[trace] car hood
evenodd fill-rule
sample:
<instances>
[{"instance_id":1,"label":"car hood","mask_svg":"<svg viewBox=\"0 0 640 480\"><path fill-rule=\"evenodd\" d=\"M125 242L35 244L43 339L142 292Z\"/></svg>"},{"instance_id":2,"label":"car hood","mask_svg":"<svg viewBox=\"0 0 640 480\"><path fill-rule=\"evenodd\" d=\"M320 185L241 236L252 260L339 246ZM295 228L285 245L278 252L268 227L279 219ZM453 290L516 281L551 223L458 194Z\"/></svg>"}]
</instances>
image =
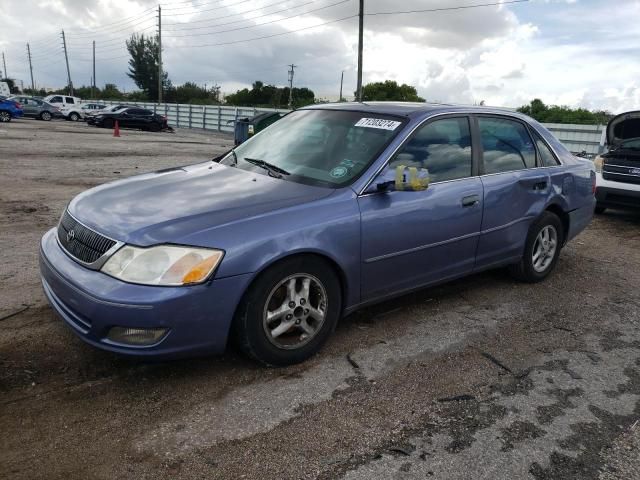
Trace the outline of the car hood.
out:
<instances>
[{"instance_id":1,"label":"car hood","mask_svg":"<svg viewBox=\"0 0 640 480\"><path fill-rule=\"evenodd\" d=\"M181 239L203 230L239 221L246 221L258 215L322 198L333 193L332 189L310 186L218 164L213 162L207 162L203 164L168 169L105 184L86 191L75 197L69 205L68 210L80 222L113 239L140 246L146 246L159 243L181 243Z\"/></svg>"},{"instance_id":2,"label":"car hood","mask_svg":"<svg viewBox=\"0 0 640 480\"><path fill-rule=\"evenodd\" d=\"M640 111L631 111L616 116L609 121L606 132L607 144L611 147L616 147L624 140L640 137Z\"/></svg>"}]
</instances>

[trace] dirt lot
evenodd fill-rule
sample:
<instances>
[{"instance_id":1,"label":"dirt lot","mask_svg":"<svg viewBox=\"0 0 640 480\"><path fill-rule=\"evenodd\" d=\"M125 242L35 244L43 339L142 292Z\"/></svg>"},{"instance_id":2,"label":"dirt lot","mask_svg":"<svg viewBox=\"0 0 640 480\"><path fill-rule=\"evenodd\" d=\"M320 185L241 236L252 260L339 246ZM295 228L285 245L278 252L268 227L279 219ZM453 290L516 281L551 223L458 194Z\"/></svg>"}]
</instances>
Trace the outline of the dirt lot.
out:
<instances>
[{"instance_id":1,"label":"dirt lot","mask_svg":"<svg viewBox=\"0 0 640 480\"><path fill-rule=\"evenodd\" d=\"M607 212L564 249L555 274L542 285L517 284L501 271L490 272L386 302L345 318L322 353L304 364L284 369L264 369L230 350L225 356L168 363L143 364L94 350L77 339L47 305L39 283L37 263L38 240L45 231L55 225L68 199L86 188L129 175L210 158L232 143L228 137L199 133L155 134L127 131L117 140L107 131L65 122L46 123L26 120L0 125L0 433L0 477L15 479L125 478L396 479L430 478L445 479L640 479L640 214Z\"/></svg>"}]
</instances>

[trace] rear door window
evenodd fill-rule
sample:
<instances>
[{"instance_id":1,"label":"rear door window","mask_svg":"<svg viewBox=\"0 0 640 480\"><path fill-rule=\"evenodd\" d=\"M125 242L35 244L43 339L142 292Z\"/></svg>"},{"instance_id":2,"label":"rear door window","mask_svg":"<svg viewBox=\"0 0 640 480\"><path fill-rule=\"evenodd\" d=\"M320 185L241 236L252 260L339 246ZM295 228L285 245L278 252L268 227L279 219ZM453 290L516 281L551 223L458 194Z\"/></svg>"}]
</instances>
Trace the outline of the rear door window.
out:
<instances>
[{"instance_id":1,"label":"rear door window","mask_svg":"<svg viewBox=\"0 0 640 480\"><path fill-rule=\"evenodd\" d=\"M484 170L486 174L494 174L536 167L536 150L532 140L525 126L518 121L504 118L478 116L478 122L483 150Z\"/></svg>"},{"instance_id":2,"label":"rear door window","mask_svg":"<svg viewBox=\"0 0 640 480\"><path fill-rule=\"evenodd\" d=\"M547 144L538 133L534 131L533 134L539 154L540 158L539 162L540 166L554 166L561 165L557 158L551 150Z\"/></svg>"},{"instance_id":3,"label":"rear door window","mask_svg":"<svg viewBox=\"0 0 640 480\"><path fill-rule=\"evenodd\" d=\"M404 146L389 165L392 169L402 165L428 169L430 180L436 182L458 179L471 176L472 170L472 158L471 139L469 121L467 117L457 117L433 121L418 129L414 135Z\"/></svg>"},{"instance_id":4,"label":"rear door window","mask_svg":"<svg viewBox=\"0 0 640 480\"><path fill-rule=\"evenodd\" d=\"M75 102L73 97L65 97L67 105L68 104L75 104Z\"/></svg>"}]
</instances>

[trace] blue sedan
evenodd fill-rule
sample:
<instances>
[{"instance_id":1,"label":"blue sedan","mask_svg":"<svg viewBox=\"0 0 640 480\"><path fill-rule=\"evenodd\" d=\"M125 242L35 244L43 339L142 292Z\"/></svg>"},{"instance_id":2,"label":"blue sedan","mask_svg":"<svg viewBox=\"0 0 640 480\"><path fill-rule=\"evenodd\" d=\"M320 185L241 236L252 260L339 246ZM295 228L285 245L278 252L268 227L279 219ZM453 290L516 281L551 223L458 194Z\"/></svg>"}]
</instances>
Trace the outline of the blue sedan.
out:
<instances>
[{"instance_id":1,"label":"blue sedan","mask_svg":"<svg viewBox=\"0 0 640 480\"><path fill-rule=\"evenodd\" d=\"M42 283L50 304L75 333L90 345L117 353L162 358L222 352L231 336L248 355L268 365L284 365L303 361L318 351L333 331L339 319L363 306L487 269L507 267L517 279L527 282L543 281L554 269L563 246L588 225L594 212L595 171L591 162L574 157L542 126L524 115L497 109L402 103L345 103L310 107L295 111L215 161L164 170L102 185L80 194L70 202L57 227L43 235L40 253Z\"/></svg>"}]
</instances>

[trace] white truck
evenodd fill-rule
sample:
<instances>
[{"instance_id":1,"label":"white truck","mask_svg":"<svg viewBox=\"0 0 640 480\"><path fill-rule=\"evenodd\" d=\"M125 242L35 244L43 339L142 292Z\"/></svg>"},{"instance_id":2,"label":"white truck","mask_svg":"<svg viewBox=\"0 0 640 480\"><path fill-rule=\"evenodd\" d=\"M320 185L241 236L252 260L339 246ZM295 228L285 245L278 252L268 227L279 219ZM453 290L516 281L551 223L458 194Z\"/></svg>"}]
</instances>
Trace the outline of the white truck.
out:
<instances>
[{"instance_id":1,"label":"white truck","mask_svg":"<svg viewBox=\"0 0 640 480\"><path fill-rule=\"evenodd\" d=\"M5 96L9 96L10 94L10 90L9 86L7 82L0 82L0 95Z\"/></svg>"},{"instance_id":2,"label":"white truck","mask_svg":"<svg viewBox=\"0 0 640 480\"><path fill-rule=\"evenodd\" d=\"M44 101L49 103L61 109L61 112L67 120L76 121L80 120L83 116L82 105L82 101L80 98L71 96L61 95L53 94L55 95L50 95L44 98Z\"/></svg>"}]
</instances>

